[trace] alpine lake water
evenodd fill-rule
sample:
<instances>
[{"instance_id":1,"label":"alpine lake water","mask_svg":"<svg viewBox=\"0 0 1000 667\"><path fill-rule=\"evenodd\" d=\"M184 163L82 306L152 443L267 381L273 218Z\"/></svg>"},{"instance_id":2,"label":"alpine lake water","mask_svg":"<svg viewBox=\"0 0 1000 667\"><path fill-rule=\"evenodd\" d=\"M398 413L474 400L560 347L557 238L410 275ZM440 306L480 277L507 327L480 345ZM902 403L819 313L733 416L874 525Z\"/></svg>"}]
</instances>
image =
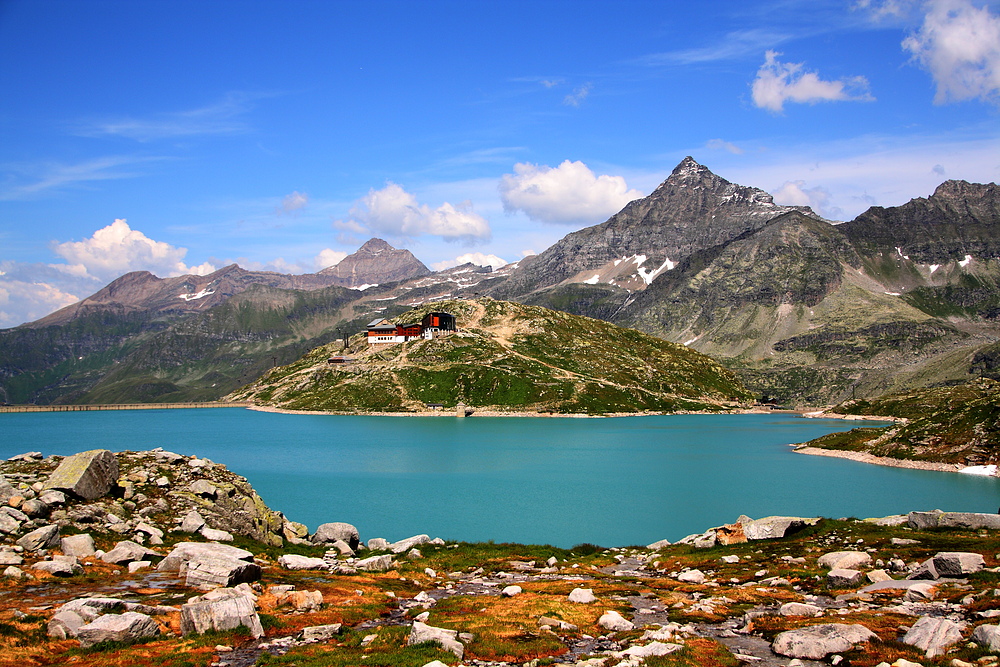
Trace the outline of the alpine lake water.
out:
<instances>
[{"instance_id":1,"label":"alpine lake water","mask_svg":"<svg viewBox=\"0 0 1000 667\"><path fill-rule=\"evenodd\" d=\"M163 449L210 459L247 478L269 506L310 527L335 520L357 525L363 540L381 536L393 541L421 533L452 540L533 543L569 547L583 542L607 546L644 545L660 539L675 540L736 519L741 513L756 518L772 515L871 517L937 508L949 511L995 512L1000 502L1000 479L870 465L847 460L795 454L789 444L872 423L808 419L789 414L638 416L613 418L415 417L297 415L266 413L237 408L116 411L13 413L0 415L0 458L30 451L64 455L102 447L113 451Z\"/></svg>"}]
</instances>

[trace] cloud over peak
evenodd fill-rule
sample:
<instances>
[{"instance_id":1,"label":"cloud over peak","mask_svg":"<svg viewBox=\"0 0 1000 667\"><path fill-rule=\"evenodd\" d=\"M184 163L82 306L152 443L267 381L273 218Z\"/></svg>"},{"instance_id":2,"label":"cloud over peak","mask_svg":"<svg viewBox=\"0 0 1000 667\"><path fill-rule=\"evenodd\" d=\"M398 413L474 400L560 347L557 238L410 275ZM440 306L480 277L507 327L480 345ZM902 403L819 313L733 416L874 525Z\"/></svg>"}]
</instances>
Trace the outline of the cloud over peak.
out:
<instances>
[{"instance_id":1,"label":"cloud over peak","mask_svg":"<svg viewBox=\"0 0 1000 667\"><path fill-rule=\"evenodd\" d=\"M814 103L828 101L873 101L874 97L870 94L868 80L862 76L851 77L833 81L822 80L818 73L805 70L804 63L782 63L777 58L783 54L769 50L765 54L765 61L758 71L752 85L752 96L755 106L777 113L782 113L785 102L806 103Z\"/></svg>"},{"instance_id":2,"label":"cloud over peak","mask_svg":"<svg viewBox=\"0 0 1000 667\"><path fill-rule=\"evenodd\" d=\"M565 224L600 222L619 211L629 202L644 195L636 189L629 189L624 178L620 176L597 175L582 162L566 160L555 168L527 163L514 164L514 174L505 174L501 179L499 187L501 199L507 212L522 211L534 220Z\"/></svg>"},{"instance_id":3,"label":"cloud over peak","mask_svg":"<svg viewBox=\"0 0 1000 667\"><path fill-rule=\"evenodd\" d=\"M438 236L446 240L458 240L468 242L490 239L491 235L489 221L474 212L471 203L467 201L456 204L445 202L433 209L427 205L418 203L416 197L395 183L389 182L380 190L373 189L350 210L351 220L334 222L335 227L358 233L368 232L399 237L415 237L425 235Z\"/></svg>"}]
</instances>

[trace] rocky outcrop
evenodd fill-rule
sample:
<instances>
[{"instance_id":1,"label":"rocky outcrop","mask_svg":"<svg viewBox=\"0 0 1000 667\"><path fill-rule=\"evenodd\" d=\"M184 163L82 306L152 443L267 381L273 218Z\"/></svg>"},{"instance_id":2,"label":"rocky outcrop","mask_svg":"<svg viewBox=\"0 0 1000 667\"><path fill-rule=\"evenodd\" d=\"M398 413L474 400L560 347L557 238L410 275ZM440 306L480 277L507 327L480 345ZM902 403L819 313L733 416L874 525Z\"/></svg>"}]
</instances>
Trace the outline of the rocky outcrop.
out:
<instances>
[{"instance_id":1,"label":"rocky outcrop","mask_svg":"<svg viewBox=\"0 0 1000 667\"><path fill-rule=\"evenodd\" d=\"M119 466L115 456L110 450L94 450L65 457L50 477L46 485L47 488L68 493L83 500L94 500L107 494L118 481Z\"/></svg>"},{"instance_id":2,"label":"rocky outcrop","mask_svg":"<svg viewBox=\"0 0 1000 667\"><path fill-rule=\"evenodd\" d=\"M77 628L76 635L82 647L87 648L102 642L109 642L132 643L144 639L154 637L160 634L160 628L156 621L147 615L135 612L126 612L122 614L109 614L103 615L91 622Z\"/></svg>"},{"instance_id":3,"label":"rocky outcrop","mask_svg":"<svg viewBox=\"0 0 1000 667\"><path fill-rule=\"evenodd\" d=\"M772 647L775 653L792 658L821 660L829 655L855 649L859 644L878 639L874 633L863 625L830 623L817 625L797 630L782 632L775 637Z\"/></svg>"},{"instance_id":4,"label":"rocky outcrop","mask_svg":"<svg viewBox=\"0 0 1000 667\"><path fill-rule=\"evenodd\" d=\"M263 628L252 598L234 591L220 591L215 595L202 597L181 606L181 632L185 635L194 633L201 634L210 631L224 631L243 627L247 628L253 637L258 638L263 635Z\"/></svg>"}]
</instances>

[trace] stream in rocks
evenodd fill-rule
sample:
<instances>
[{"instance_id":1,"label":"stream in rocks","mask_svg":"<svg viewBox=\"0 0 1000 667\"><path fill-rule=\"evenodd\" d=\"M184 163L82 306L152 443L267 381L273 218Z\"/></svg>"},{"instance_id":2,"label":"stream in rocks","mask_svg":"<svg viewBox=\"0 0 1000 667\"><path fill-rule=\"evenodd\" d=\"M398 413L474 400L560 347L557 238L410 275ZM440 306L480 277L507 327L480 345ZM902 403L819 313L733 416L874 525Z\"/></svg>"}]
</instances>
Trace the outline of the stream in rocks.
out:
<instances>
[{"instance_id":1,"label":"stream in rocks","mask_svg":"<svg viewBox=\"0 0 1000 667\"><path fill-rule=\"evenodd\" d=\"M882 467L838 459L794 454L788 444L860 426L865 422L807 419L789 414L639 416L615 418L384 417L274 414L232 408L212 409L2 414L0 458L35 450L46 454L69 454L88 449L143 450L157 448L214 459L247 478L269 506L310 527L333 520L356 524L364 537L381 536L395 539L420 531L455 540L550 544L565 547L583 543L606 545L646 544L665 538L673 541L707 527L732 522L740 515L875 516L937 507L954 511L995 512L1000 502L1000 482L994 478Z\"/></svg>"}]
</instances>

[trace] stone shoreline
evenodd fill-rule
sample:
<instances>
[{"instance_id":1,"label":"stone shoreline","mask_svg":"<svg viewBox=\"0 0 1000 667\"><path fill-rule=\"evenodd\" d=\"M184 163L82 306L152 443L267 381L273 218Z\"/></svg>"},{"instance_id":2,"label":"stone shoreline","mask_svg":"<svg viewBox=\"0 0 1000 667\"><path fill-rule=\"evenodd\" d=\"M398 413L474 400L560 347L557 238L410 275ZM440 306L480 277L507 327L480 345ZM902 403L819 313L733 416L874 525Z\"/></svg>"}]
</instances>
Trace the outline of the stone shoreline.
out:
<instances>
[{"instance_id":1,"label":"stone shoreline","mask_svg":"<svg viewBox=\"0 0 1000 667\"><path fill-rule=\"evenodd\" d=\"M840 458L865 463L893 467L924 470L959 473L963 467L962 465L910 460L881 457L862 452L823 449L821 448L802 445L793 445L793 452L802 454Z\"/></svg>"}]
</instances>

